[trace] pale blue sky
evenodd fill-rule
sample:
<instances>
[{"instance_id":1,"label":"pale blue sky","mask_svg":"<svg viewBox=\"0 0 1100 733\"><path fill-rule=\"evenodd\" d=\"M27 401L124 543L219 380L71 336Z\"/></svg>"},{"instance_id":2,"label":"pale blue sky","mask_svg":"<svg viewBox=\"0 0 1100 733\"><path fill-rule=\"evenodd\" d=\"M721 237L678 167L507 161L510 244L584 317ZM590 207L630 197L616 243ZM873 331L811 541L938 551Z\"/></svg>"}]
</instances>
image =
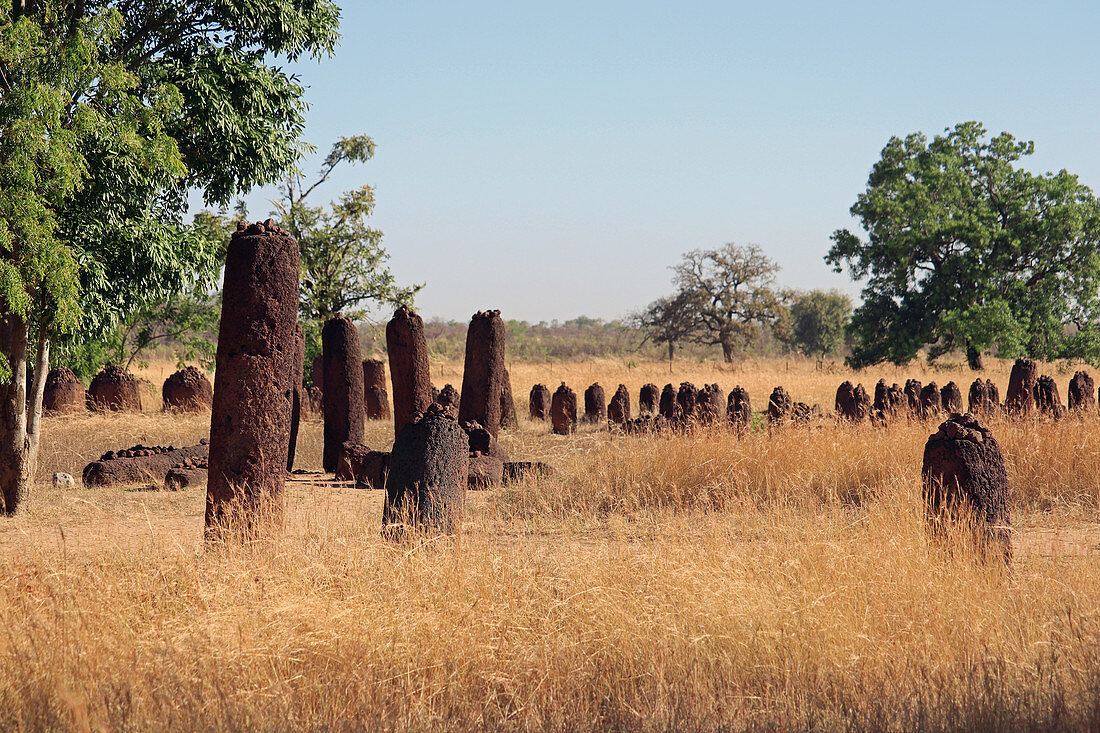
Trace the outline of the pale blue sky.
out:
<instances>
[{"instance_id":1,"label":"pale blue sky","mask_svg":"<svg viewBox=\"0 0 1100 733\"><path fill-rule=\"evenodd\" d=\"M324 152L336 136L367 133L378 143L374 161L337 172L324 196L368 182L376 187L376 226L384 231L393 270L401 282L426 281L417 306L424 315L466 319L477 309L500 308L505 316L536 321L577 316L620 317L671 291L669 267L687 250L730 242L758 244L783 267L779 279L785 286L859 288L823 264L832 230L852 223L847 213L887 138L913 131L935 132L971 118L1037 143L1032 169L1075 171L1089 186L1100 186L1099 3L1079 2L678 2L385 2L345 0L342 47L333 59L292 65L309 89L306 138ZM259 191L248 197L252 216L266 215L270 193Z\"/></svg>"}]
</instances>

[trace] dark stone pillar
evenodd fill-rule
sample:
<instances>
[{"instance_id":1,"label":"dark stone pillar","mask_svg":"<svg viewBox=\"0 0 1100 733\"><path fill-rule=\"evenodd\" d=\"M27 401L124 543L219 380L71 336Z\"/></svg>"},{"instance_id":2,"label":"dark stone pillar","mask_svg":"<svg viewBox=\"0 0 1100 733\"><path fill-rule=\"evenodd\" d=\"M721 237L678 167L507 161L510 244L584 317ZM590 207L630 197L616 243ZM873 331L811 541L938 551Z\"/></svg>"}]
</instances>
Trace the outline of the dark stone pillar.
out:
<instances>
[{"instance_id":1,"label":"dark stone pillar","mask_svg":"<svg viewBox=\"0 0 1100 733\"><path fill-rule=\"evenodd\" d=\"M363 361L364 397L365 401L364 406L366 420L389 420L391 416L384 361L379 359L368 359Z\"/></svg>"},{"instance_id":2,"label":"dark stone pillar","mask_svg":"<svg viewBox=\"0 0 1100 733\"><path fill-rule=\"evenodd\" d=\"M475 421L491 432L494 437L498 435L501 421L501 405L500 398L503 387L506 331L498 310L477 312L471 320L467 333L463 379L458 418L460 423Z\"/></svg>"},{"instance_id":3,"label":"dark stone pillar","mask_svg":"<svg viewBox=\"0 0 1100 733\"><path fill-rule=\"evenodd\" d=\"M402 427L412 420L413 416L428 409L432 402L432 388L425 331L421 316L404 306L397 310L387 326L386 334L391 383L393 388L393 407L395 435L399 434Z\"/></svg>"},{"instance_id":4,"label":"dark stone pillar","mask_svg":"<svg viewBox=\"0 0 1100 733\"><path fill-rule=\"evenodd\" d=\"M230 240L227 252L212 411L206 513L207 537L215 537L228 528L251 534L263 520L281 522L292 400L290 385L297 348L295 334L299 297L299 250L295 240L270 221L239 229Z\"/></svg>"},{"instance_id":5,"label":"dark stone pillar","mask_svg":"<svg viewBox=\"0 0 1100 733\"><path fill-rule=\"evenodd\" d=\"M555 434L566 435L574 431L577 424L577 400L575 392L563 383L552 396L551 413L552 430Z\"/></svg>"},{"instance_id":6,"label":"dark stone pillar","mask_svg":"<svg viewBox=\"0 0 1100 733\"><path fill-rule=\"evenodd\" d=\"M325 323L322 329L322 352L324 367L324 430L323 467L326 472L334 472L338 465L341 446L346 442L362 443L364 432L364 411L363 372L359 334L353 322L347 318L336 316Z\"/></svg>"}]
</instances>

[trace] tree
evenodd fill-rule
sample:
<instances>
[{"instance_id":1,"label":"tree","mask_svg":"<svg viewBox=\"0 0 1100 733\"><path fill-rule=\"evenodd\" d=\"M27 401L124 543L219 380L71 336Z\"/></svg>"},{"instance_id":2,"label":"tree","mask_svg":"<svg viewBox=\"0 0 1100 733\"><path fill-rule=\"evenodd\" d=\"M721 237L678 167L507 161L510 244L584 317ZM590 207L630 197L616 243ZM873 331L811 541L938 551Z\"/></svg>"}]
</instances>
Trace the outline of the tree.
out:
<instances>
[{"instance_id":1,"label":"tree","mask_svg":"<svg viewBox=\"0 0 1100 733\"><path fill-rule=\"evenodd\" d=\"M234 192L276 180L298 157L304 106L298 81L266 62L266 58L331 54L337 40L338 10L329 0L253 0L248 3L171 0L38 0L0 9L0 355L0 496L4 513L15 512L27 496L36 465L42 395L52 341L69 333L100 339L124 314L212 283L218 268L218 247L182 221L188 187L202 188L211 203L225 203ZM30 340L35 342L31 399L25 395Z\"/></svg>"},{"instance_id":2,"label":"tree","mask_svg":"<svg viewBox=\"0 0 1100 733\"><path fill-rule=\"evenodd\" d=\"M1100 206L1090 190L1066 171L1036 175L1017 165L1035 147L1004 132L990 139L980 122L965 122L928 141L923 133L891 138L871 172L866 188L851 209L867 234L866 241L846 229L835 231L826 260L839 272L845 264L855 279L866 279L862 304L854 313L850 329L856 341L849 362L858 367L887 360L899 364L909 362L926 346L929 362L956 349L964 349L971 367L980 370L982 352L995 348L1002 356L1031 355L1043 358L1077 358L1100 363Z\"/></svg>"},{"instance_id":3,"label":"tree","mask_svg":"<svg viewBox=\"0 0 1100 733\"><path fill-rule=\"evenodd\" d=\"M307 361L320 352L320 325L338 313L355 320L362 320L368 315L367 305L411 306L422 285L399 287L386 264L389 256L382 245L382 232L369 226L368 221L375 208L374 191L369 185L345 192L327 207L309 205L307 200L342 163L366 162L374 156L375 144L368 135L339 138L332 146L315 181L304 184L297 170L286 177L272 215L298 240L301 256L301 312L304 323Z\"/></svg>"},{"instance_id":4,"label":"tree","mask_svg":"<svg viewBox=\"0 0 1100 733\"><path fill-rule=\"evenodd\" d=\"M771 327L782 318L784 307L774 287L778 266L755 245L741 246L730 243L718 249L696 250L686 253L682 262L674 267L674 282L678 288L677 298L690 315L694 326L691 331L692 339L700 343L721 345L725 362L732 362L735 351L753 342L765 328Z\"/></svg>"},{"instance_id":5,"label":"tree","mask_svg":"<svg viewBox=\"0 0 1100 733\"><path fill-rule=\"evenodd\" d=\"M790 307L790 344L805 355L818 355L823 358L826 354L838 352L843 344L845 328L852 311L852 302L850 296L835 290L824 290L816 289L807 293L794 295Z\"/></svg>"},{"instance_id":6,"label":"tree","mask_svg":"<svg viewBox=\"0 0 1100 733\"><path fill-rule=\"evenodd\" d=\"M635 315L631 320L631 326L642 333L642 345L649 341L667 346L668 358L671 364L674 358L676 344L692 339L696 325L691 311L683 294L679 293L673 296L667 296L654 301L642 312Z\"/></svg>"}]
</instances>

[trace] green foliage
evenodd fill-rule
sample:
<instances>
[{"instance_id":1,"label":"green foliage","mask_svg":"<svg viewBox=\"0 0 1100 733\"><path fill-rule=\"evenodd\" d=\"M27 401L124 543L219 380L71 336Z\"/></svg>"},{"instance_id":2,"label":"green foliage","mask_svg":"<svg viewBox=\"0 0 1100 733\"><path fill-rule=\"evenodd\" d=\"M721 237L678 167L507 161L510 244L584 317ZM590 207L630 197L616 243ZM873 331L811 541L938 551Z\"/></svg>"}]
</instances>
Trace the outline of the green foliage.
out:
<instances>
[{"instance_id":1,"label":"green foliage","mask_svg":"<svg viewBox=\"0 0 1100 733\"><path fill-rule=\"evenodd\" d=\"M663 297L653 302L642 312L634 315L630 320L631 327L637 330L641 337L641 345L651 342L655 344L664 344L669 361L673 360L676 347L683 342L694 340L697 323L689 306L689 297L682 292L672 296Z\"/></svg>"},{"instance_id":2,"label":"green foliage","mask_svg":"<svg viewBox=\"0 0 1100 733\"><path fill-rule=\"evenodd\" d=\"M63 336L62 352L79 364L93 354L114 353L132 341L122 337L128 329L139 341L159 338L150 318L193 324L215 286L225 242L183 219L188 187L203 188L208 201L226 203L233 193L276 180L297 161L304 108L297 80L269 63L267 58L329 55L337 43L338 8L328 0L261 0L193 3L180 0L89 0L79 3L44 0L0 12L0 263L0 306L6 311L31 318L43 333Z\"/></svg>"},{"instance_id":3,"label":"green foliage","mask_svg":"<svg viewBox=\"0 0 1100 733\"><path fill-rule=\"evenodd\" d=\"M292 175L285 181L273 215L298 241L301 254L302 275L301 292L301 313L304 320L324 321L339 313L354 320L362 320L367 314L367 305L409 306L422 286L399 287L385 263L389 258L382 245L382 233L367 224L375 206L373 190L367 185L344 193L327 207L308 205L307 200L341 163L367 162L374 155L374 143L367 135L337 139L324 161L318 178L308 186L303 184L299 174Z\"/></svg>"},{"instance_id":4,"label":"green foliage","mask_svg":"<svg viewBox=\"0 0 1100 733\"><path fill-rule=\"evenodd\" d=\"M852 312L852 302L850 296L835 290L829 291L816 289L806 293L791 295L789 336L786 340L797 350L803 354L822 356L839 352L844 342L845 328Z\"/></svg>"},{"instance_id":5,"label":"green foliage","mask_svg":"<svg viewBox=\"0 0 1100 733\"><path fill-rule=\"evenodd\" d=\"M926 346L929 360L963 347L975 364L983 350L993 349L1005 357L1025 353L1045 359L1076 358L1100 364L1100 206L1090 190L1068 172L1033 174L1017 164L1034 151L1034 143L1018 141L1006 132L990 138L981 123L967 121L928 141L922 133L889 140L870 175L867 188L851 209L867 233L866 241L846 229L836 231L826 260L840 271L845 264L854 278L866 281L863 304L853 314L851 329L855 342L850 362L857 367L888 360L898 364L909 362Z\"/></svg>"},{"instance_id":6,"label":"green foliage","mask_svg":"<svg viewBox=\"0 0 1100 733\"><path fill-rule=\"evenodd\" d=\"M752 344L785 317L785 307L775 287L775 276L780 268L755 245L743 246L729 243L720 248L692 251L685 254L682 262L674 267L674 284L679 288L673 302L689 316L692 326L689 331L691 339L700 343L721 345L725 361L731 361L735 352Z\"/></svg>"}]
</instances>

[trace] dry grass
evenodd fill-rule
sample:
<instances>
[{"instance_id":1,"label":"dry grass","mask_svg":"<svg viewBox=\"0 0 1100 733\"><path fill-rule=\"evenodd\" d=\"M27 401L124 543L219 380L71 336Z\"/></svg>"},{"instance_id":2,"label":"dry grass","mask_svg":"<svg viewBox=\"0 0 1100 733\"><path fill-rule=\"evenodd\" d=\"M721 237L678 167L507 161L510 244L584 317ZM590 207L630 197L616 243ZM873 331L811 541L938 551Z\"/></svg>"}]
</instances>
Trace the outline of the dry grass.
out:
<instances>
[{"instance_id":1,"label":"dry grass","mask_svg":"<svg viewBox=\"0 0 1100 733\"><path fill-rule=\"evenodd\" d=\"M505 440L515 457L549 459L558 476L469 497L464 537L416 547L387 545L379 539L381 494L292 483L286 533L260 545L211 549L201 546L202 492L38 489L27 513L0 525L0 728L166 729L936 729L1096 728L1100 723L1100 522L1100 419L994 427L1009 462L1018 559L1012 571L976 562L962 545L930 543L922 519L918 479L921 450L931 426L902 424L878 431L832 427L734 436L720 431L675 437L617 438L590 429L565 439L527 421ZM206 433L206 419L142 415L47 421L40 474L73 472L106 449L138 442L190 442ZM687 365L674 380L747 386L759 410L774 384L784 384L795 398L830 406L839 375L794 362L753 364L731 373L713 364ZM662 365L605 364L513 365L513 382L521 406L532 383L568 381L577 391L598 378L608 388L672 381ZM308 468L320 462L320 426L305 428L298 451ZM378 448L392 440L392 426L375 424L367 440ZM458 364L435 365L436 381L460 383ZM973 377L959 371L920 376L963 386ZM992 370L1003 391L1008 369L999 363ZM866 386L880 375L860 374Z\"/></svg>"}]
</instances>

